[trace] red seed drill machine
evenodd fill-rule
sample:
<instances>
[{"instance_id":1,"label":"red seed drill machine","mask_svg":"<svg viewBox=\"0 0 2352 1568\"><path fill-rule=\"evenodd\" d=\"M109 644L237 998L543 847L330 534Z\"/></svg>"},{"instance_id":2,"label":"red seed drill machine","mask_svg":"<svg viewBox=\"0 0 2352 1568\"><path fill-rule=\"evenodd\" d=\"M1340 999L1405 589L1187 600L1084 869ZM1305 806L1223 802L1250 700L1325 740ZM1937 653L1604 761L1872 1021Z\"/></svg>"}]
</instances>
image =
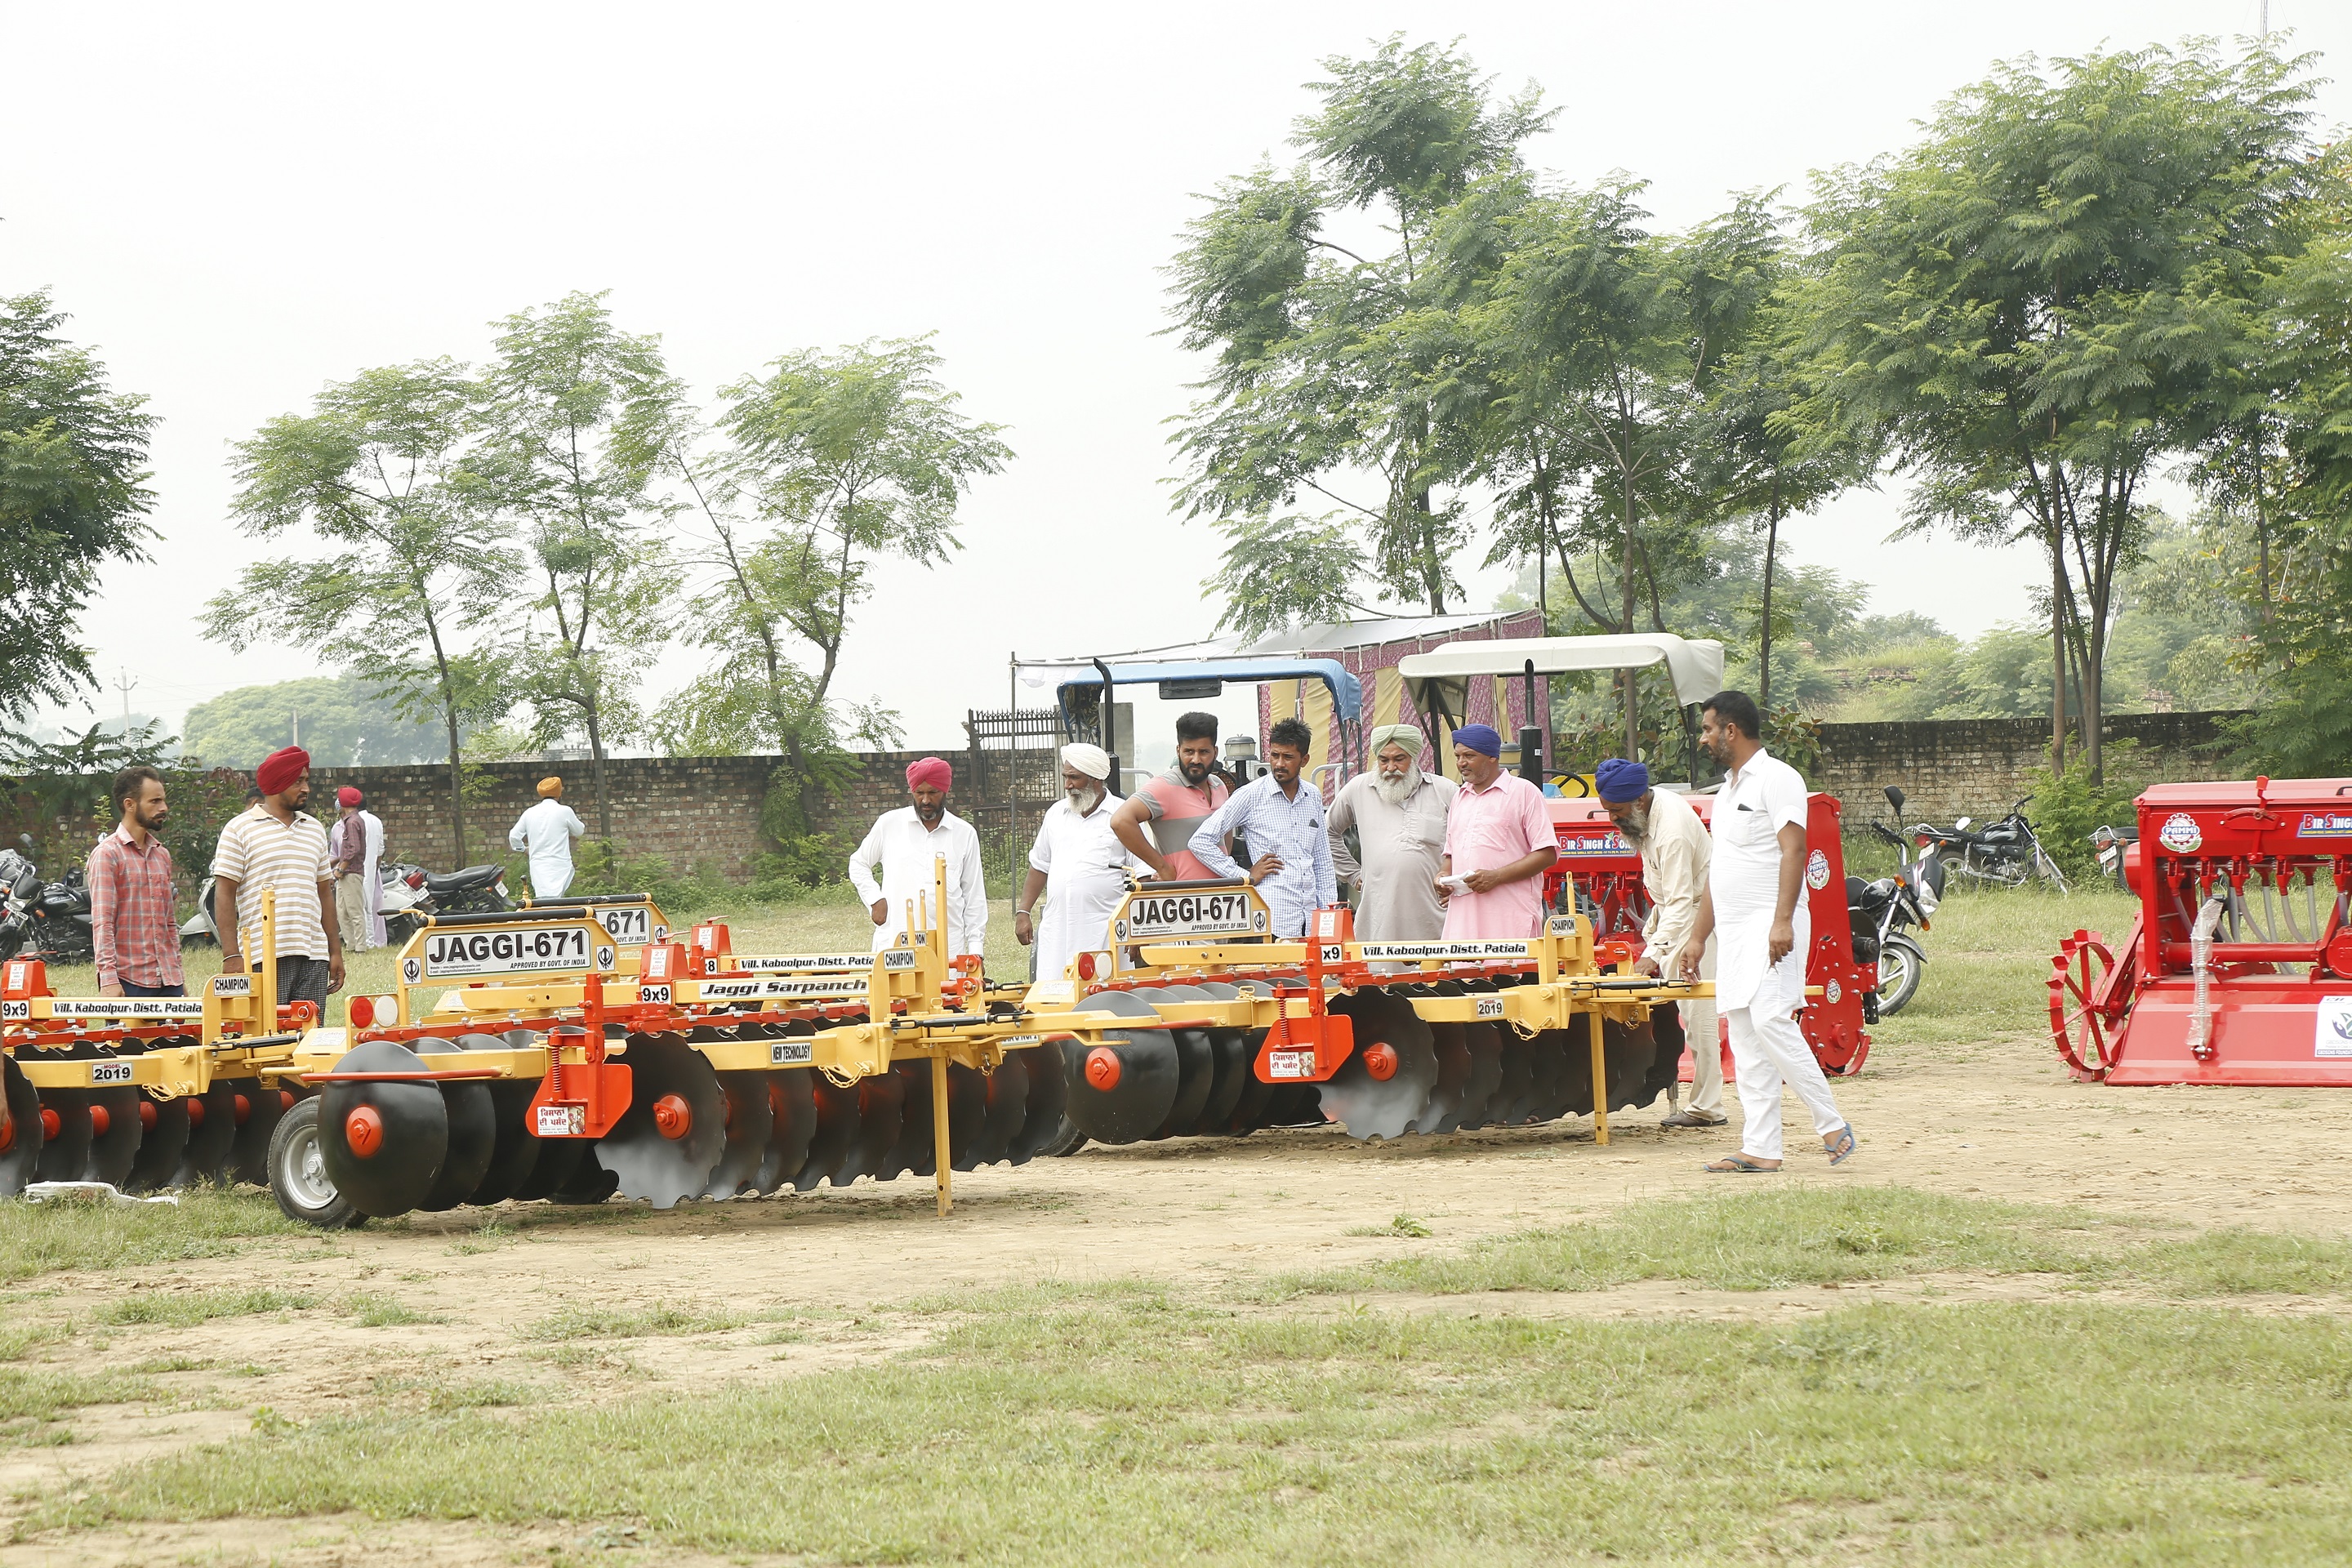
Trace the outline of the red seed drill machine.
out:
<instances>
[{"instance_id":1,"label":"red seed drill machine","mask_svg":"<svg viewBox=\"0 0 2352 1568\"><path fill-rule=\"evenodd\" d=\"M2101 933L2077 930L2053 956L2049 1004L2055 1049L2076 1078L2115 1085L2202 1084L2352 1087L2352 931L2347 927L2347 889L2352 889L2352 779L2274 780L2252 780L2151 786L2137 801L2140 841L2125 848L2125 875L2140 905L2126 940L2112 947Z\"/></svg>"}]
</instances>

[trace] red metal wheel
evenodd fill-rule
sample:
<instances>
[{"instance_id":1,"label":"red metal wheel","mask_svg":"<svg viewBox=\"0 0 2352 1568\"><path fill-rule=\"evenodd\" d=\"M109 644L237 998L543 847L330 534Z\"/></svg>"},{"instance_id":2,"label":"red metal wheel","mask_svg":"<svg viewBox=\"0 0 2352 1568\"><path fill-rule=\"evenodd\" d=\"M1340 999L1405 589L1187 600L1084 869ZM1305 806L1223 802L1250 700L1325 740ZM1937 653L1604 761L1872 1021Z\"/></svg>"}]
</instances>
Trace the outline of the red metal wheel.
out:
<instances>
[{"instance_id":1,"label":"red metal wheel","mask_svg":"<svg viewBox=\"0 0 2352 1568\"><path fill-rule=\"evenodd\" d=\"M2052 957L2053 973L2049 981L2051 1023L2055 1048L2072 1074L2084 1081L2101 1081L2114 1063L2114 1026L2120 1021L2098 999L2116 962L2100 934L2080 930L2063 941L2059 952Z\"/></svg>"}]
</instances>

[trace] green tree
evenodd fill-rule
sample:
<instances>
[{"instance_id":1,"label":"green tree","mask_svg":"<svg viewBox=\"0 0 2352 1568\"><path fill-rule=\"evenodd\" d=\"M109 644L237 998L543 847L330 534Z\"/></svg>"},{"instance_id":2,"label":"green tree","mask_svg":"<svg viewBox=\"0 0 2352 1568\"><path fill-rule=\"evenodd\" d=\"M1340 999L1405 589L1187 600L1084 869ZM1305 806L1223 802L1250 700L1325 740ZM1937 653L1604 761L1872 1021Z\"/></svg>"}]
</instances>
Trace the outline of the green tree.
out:
<instances>
[{"instance_id":1,"label":"green tree","mask_svg":"<svg viewBox=\"0 0 2352 1568\"><path fill-rule=\"evenodd\" d=\"M2143 482L2160 458L2198 448L2227 409L2221 367L2246 354L2243 304L2270 258L2299 248L2298 211L2310 182L2303 67L2255 48L2231 61L2201 44L2178 53L2158 48L2060 60L2046 73L2032 59L2007 64L1948 101L1920 144L1893 158L1833 173L1809 216L1823 260L1801 294L1811 390L1798 420L1822 440L1880 437L1916 482L1908 525L1990 542L2029 540L2042 547L2050 576L2052 756L2063 767L2067 708L2078 705L2091 777L2099 778L2103 669L2119 579L2144 543Z\"/></svg>"},{"instance_id":2,"label":"green tree","mask_svg":"<svg viewBox=\"0 0 2352 1568\"><path fill-rule=\"evenodd\" d=\"M1444 216L1481 181L1517 170L1519 145L1549 122L1534 89L1500 102L1469 60L1447 47L1406 47L1392 36L1368 59L1328 58L1329 79L1311 84L1322 105L1297 123L1293 140L1308 159L1289 172L1267 165L1222 184L1171 265L1177 332L1187 348L1211 355L1210 372L1174 439L1188 472L1177 494L1189 516L1213 518L1230 541L1215 584L1229 593L1224 624L1250 631L1358 605L1353 576L1368 573L1382 598L1422 602L1440 615L1457 591L1450 562L1468 536L1458 500L1440 505L1437 486L1461 479L1467 459L1454 434L1441 427L1444 398L1431 378L1450 345L1446 298L1467 262L1440 253ZM1376 256L1340 244L1327 233L1351 211L1377 211L1393 245ZM1365 543L1334 553L1308 549L1352 528ZM1350 479L1376 475L1383 491L1375 500L1349 497ZM1336 509L1317 516L1293 512L1305 491Z\"/></svg>"},{"instance_id":3,"label":"green tree","mask_svg":"<svg viewBox=\"0 0 2352 1568\"><path fill-rule=\"evenodd\" d=\"M367 681L352 676L320 676L234 689L190 709L183 723L184 751L210 765L248 768L296 736L318 763L341 767L439 761L446 757L446 741L436 726L404 713L395 699L378 696Z\"/></svg>"},{"instance_id":4,"label":"green tree","mask_svg":"<svg viewBox=\"0 0 2352 1568\"><path fill-rule=\"evenodd\" d=\"M667 611L676 585L665 540L649 526L661 516L650 454L630 432L664 424L680 389L663 363L657 338L621 332L599 294L577 293L504 320L484 382L483 443L476 460L481 495L519 533L526 563L524 577L538 588L510 667L513 693L532 709L548 740L577 723L588 741L600 837L612 838L612 820L604 769L607 743L630 737L642 727L632 696L637 678L671 633Z\"/></svg>"},{"instance_id":5,"label":"green tree","mask_svg":"<svg viewBox=\"0 0 2352 1568\"><path fill-rule=\"evenodd\" d=\"M39 700L64 703L93 684L89 650L58 630L79 625L100 569L110 561L143 562L151 528L142 521L153 500L145 486L148 441L155 422L138 395L110 391L103 367L90 353L58 336L66 319L44 290L0 300L0 716L21 718Z\"/></svg>"},{"instance_id":6,"label":"green tree","mask_svg":"<svg viewBox=\"0 0 2352 1568\"><path fill-rule=\"evenodd\" d=\"M688 699L698 722L721 726L783 751L797 790L822 787L819 754L835 750L845 732L882 739L894 732L894 716L876 708L841 703L833 689L854 611L874 593L876 567L890 558L934 566L961 546L955 531L959 504L976 479L1001 471L1012 456L998 426L971 421L937 374L940 360L925 338L865 343L833 352L801 351L726 387L719 428L726 445L708 483L694 476L678 437L667 443L677 468L689 478L700 525L709 531L691 558L705 584L695 600L697 641L719 655L719 665ZM793 657L798 649L815 666L807 671Z\"/></svg>"},{"instance_id":7,"label":"green tree","mask_svg":"<svg viewBox=\"0 0 2352 1568\"><path fill-rule=\"evenodd\" d=\"M279 416L236 447L237 490L231 506L245 533L269 541L305 528L328 550L324 558L284 557L248 565L236 587L210 600L200 621L205 636L239 650L266 642L306 648L390 698L400 715L439 722L447 742L453 858L465 863L462 731L488 711L501 709L497 659L461 644L501 612L519 565L492 517L474 503L476 487L465 462L479 391L460 365L445 359L368 371L320 392L310 414Z\"/></svg>"}]
</instances>

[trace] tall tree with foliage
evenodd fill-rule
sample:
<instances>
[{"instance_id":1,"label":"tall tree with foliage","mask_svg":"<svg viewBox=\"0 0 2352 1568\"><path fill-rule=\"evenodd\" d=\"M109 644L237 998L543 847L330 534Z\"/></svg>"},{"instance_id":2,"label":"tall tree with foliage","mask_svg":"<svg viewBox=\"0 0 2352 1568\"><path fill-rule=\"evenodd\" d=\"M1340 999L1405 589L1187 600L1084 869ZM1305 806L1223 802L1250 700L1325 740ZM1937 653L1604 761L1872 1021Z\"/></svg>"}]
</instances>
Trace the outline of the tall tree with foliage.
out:
<instances>
[{"instance_id":1,"label":"tall tree with foliage","mask_svg":"<svg viewBox=\"0 0 2352 1568\"><path fill-rule=\"evenodd\" d=\"M1210 373L1174 440L1189 470L1178 493L1190 516L1213 518L1229 539L1222 570L1212 582L1227 595L1225 624L1251 631L1358 606L1357 575L1369 575L1379 595L1444 613L1456 584L1451 561L1468 536L1458 502L1439 503L1437 487L1461 477L1459 450L1444 429L1430 378L1444 345L1443 305L1453 270L1435 244L1443 216L1483 180L1518 169L1520 144L1549 122L1533 89L1505 101L1454 48L1426 45L1408 49L1392 36L1370 58L1328 58L1329 79L1309 84L1322 103L1295 128L1307 162L1286 172L1266 164L1220 187L1172 264L1178 333L1187 348L1211 355ZM1330 237L1349 212L1375 213L1392 243L1374 255ZM1360 475L1377 476L1379 494L1349 493ZM1296 512L1303 493L1328 504L1322 513Z\"/></svg>"},{"instance_id":2,"label":"tall tree with foliage","mask_svg":"<svg viewBox=\"0 0 2352 1568\"><path fill-rule=\"evenodd\" d=\"M824 784L824 761L845 733L887 744L895 717L874 706L842 702L834 688L855 610L874 593L876 570L889 559L935 566L961 546L955 531L960 503L978 478L1000 472L1013 455L998 426L970 420L938 374L940 360L927 338L792 353L725 388L718 429L725 449L698 469L682 424L646 437L687 483L701 540L691 557L704 582L695 601L696 639L719 655L719 664L689 698L697 721L772 745L785 752L794 798Z\"/></svg>"},{"instance_id":3,"label":"tall tree with foliage","mask_svg":"<svg viewBox=\"0 0 2352 1568\"><path fill-rule=\"evenodd\" d=\"M1990 542L2032 541L2045 555L2053 643L2053 765L2063 767L2068 689L2076 693L2086 763L2099 777L2103 663L2118 581L2143 542L2145 479L2161 460L2203 443L2221 410L2220 368L2244 354L2242 303L2271 258L2298 248L2297 215L2309 184L2305 127L2311 89L2298 65L2255 47L2231 60L2203 46L2007 64L1948 101L1920 144L1891 159L1834 173L1809 216L1824 260L1802 294L1811 391L1801 417L1817 433L1883 434L1895 461L1916 479L1908 524Z\"/></svg>"},{"instance_id":4,"label":"tall tree with foliage","mask_svg":"<svg viewBox=\"0 0 2352 1568\"><path fill-rule=\"evenodd\" d=\"M93 685L89 649L58 631L79 626L101 568L110 562L144 562L152 494L145 487L148 440L156 422L139 395L111 391L99 360L58 335L66 319L44 290L0 300L0 716L21 720L38 701L65 702Z\"/></svg>"},{"instance_id":5,"label":"tall tree with foliage","mask_svg":"<svg viewBox=\"0 0 2352 1568\"><path fill-rule=\"evenodd\" d=\"M320 392L309 414L279 416L236 447L234 514L247 535L271 542L305 530L327 552L264 560L246 567L237 586L208 602L201 622L205 636L238 650L267 642L305 648L392 698L404 717L438 721L446 738L453 856L465 863L462 733L468 724L504 705L497 679L498 661L470 646L472 635L507 609L506 595L520 565L493 517L475 503L477 485L465 466L480 391L460 364L444 359L367 371Z\"/></svg>"},{"instance_id":6,"label":"tall tree with foliage","mask_svg":"<svg viewBox=\"0 0 2352 1568\"><path fill-rule=\"evenodd\" d=\"M604 766L608 743L632 735L641 725L632 697L636 676L669 636L668 601L675 588L652 486L656 470L629 430L660 424L679 390L662 360L657 337L620 331L599 294L575 293L541 309L523 311L502 321L494 361L485 374L484 442L477 461L484 495L520 533L527 580L536 591L514 668L517 694L535 710L545 739L577 725L588 741L600 837L610 840L613 829Z\"/></svg>"}]
</instances>

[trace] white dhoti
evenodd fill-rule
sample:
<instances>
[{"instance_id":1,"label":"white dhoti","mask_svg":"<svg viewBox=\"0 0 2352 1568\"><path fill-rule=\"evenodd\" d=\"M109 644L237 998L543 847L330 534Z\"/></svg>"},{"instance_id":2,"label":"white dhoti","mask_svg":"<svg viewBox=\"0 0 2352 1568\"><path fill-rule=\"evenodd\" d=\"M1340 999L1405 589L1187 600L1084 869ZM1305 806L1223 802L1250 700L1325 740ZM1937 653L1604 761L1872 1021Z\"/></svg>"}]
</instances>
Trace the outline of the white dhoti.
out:
<instances>
[{"instance_id":1,"label":"white dhoti","mask_svg":"<svg viewBox=\"0 0 2352 1568\"><path fill-rule=\"evenodd\" d=\"M1782 1089L1792 1089L1811 1114L1816 1135L1826 1136L1845 1124L1822 1071L1793 1016L1803 1003L1804 964L1810 940L1810 915L1801 901L1792 920L1795 941L1790 952L1777 964L1767 963L1771 912L1744 914L1726 925L1718 914L1719 955L1716 998L1727 1026L1743 1116L1742 1152L1753 1159L1782 1159Z\"/></svg>"},{"instance_id":2,"label":"white dhoti","mask_svg":"<svg viewBox=\"0 0 2352 1568\"><path fill-rule=\"evenodd\" d=\"M1050 982L1063 978L1069 964L1078 952L1108 949L1110 918L1126 892L1126 879L1115 871L1075 871L1050 875L1044 899L1044 914L1035 932L1036 979Z\"/></svg>"},{"instance_id":3,"label":"white dhoti","mask_svg":"<svg viewBox=\"0 0 2352 1568\"><path fill-rule=\"evenodd\" d=\"M1723 1112L1722 1039L1717 1002L1711 997L1702 997L1676 1004L1694 1063L1690 1110L1720 1118ZM1717 978L1717 941L1711 934L1702 952L1699 973L1702 980L1712 982Z\"/></svg>"}]
</instances>

